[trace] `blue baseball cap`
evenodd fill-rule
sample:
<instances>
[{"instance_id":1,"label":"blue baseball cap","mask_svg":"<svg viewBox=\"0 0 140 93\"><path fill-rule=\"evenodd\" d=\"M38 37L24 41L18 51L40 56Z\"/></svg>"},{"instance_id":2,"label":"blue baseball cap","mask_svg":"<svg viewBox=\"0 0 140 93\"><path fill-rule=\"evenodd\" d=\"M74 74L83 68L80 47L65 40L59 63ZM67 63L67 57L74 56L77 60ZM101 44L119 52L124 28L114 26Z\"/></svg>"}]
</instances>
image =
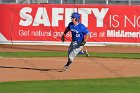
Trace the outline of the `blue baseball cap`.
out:
<instances>
[{"instance_id":1,"label":"blue baseball cap","mask_svg":"<svg viewBox=\"0 0 140 93\"><path fill-rule=\"evenodd\" d=\"M71 18L76 18L77 21L81 20L80 19L80 14L76 12L74 12L73 14L72 12Z\"/></svg>"}]
</instances>

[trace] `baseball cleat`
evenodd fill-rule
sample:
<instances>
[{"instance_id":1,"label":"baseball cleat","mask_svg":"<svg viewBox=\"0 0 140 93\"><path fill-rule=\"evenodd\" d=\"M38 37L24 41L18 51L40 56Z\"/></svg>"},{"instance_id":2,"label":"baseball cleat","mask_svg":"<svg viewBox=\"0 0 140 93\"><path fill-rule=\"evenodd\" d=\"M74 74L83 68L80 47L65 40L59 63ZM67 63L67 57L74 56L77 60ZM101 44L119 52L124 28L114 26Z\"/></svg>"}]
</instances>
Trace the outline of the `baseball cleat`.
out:
<instances>
[{"instance_id":1,"label":"baseball cleat","mask_svg":"<svg viewBox=\"0 0 140 93\"><path fill-rule=\"evenodd\" d=\"M89 54L87 50L85 50L84 53L86 56L87 57L89 57Z\"/></svg>"},{"instance_id":2,"label":"baseball cleat","mask_svg":"<svg viewBox=\"0 0 140 93\"><path fill-rule=\"evenodd\" d=\"M64 66L62 70L64 71L68 70L69 67L68 66Z\"/></svg>"}]
</instances>

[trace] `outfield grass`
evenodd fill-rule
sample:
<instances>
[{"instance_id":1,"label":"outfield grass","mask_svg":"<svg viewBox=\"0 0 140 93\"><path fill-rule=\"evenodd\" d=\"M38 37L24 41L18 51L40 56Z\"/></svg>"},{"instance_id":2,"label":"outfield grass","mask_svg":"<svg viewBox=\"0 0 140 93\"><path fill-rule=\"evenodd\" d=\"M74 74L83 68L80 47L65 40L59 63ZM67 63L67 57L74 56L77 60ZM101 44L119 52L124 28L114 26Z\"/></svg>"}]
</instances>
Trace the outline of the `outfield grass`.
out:
<instances>
[{"instance_id":1,"label":"outfield grass","mask_svg":"<svg viewBox=\"0 0 140 93\"><path fill-rule=\"evenodd\" d=\"M48 51L50 52L0 52L0 57L66 57L67 56L67 52L62 52L58 51L60 52ZM140 59L140 53L110 53L96 52L90 52L89 55L90 53L90 57L95 57L110 58L128 58L126 59L130 58L135 59Z\"/></svg>"},{"instance_id":2,"label":"outfield grass","mask_svg":"<svg viewBox=\"0 0 140 93\"><path fill-rule=\"evenodd\" d=\"M51 81L53 80L41 81L33 81L7 82L0 82L0 93L140 93L140 77L135 77L133 78L120 78L102 79L94 79L76 80L57 80ZM0 52L0 57L63 57L67 56L67 52ZM140 59L140 53L108 53L94 52L90 52L90 56L93 57L100 57L109 58L107 57L114 58L133 58Z\"/></svg>"},{"instance_id":3,"label":"outfield grass","mask_svg":"<svg viewBox=\"0 0 140 93\"><path fill-rule=\"evenodd\" d=\"M137 77L133 78L121 78L103 79L96 79L78 80L66 80L48 81L31 81L13 82L6 82L0 83L0 93L140 93L140 77Z\"/></svg>"}]
</instances>

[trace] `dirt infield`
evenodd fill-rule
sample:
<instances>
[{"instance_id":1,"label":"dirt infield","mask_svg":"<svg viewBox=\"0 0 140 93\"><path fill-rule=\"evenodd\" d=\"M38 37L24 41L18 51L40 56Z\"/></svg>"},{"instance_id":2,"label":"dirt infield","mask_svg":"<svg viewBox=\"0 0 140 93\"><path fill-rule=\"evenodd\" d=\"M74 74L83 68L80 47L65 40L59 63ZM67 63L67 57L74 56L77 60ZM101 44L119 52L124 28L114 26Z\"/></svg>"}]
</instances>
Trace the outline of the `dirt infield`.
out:
<instances>
[{"instance_id":1,"label":"dirt infield","mask_svg":"<svg viewBox=\"0 0 140 93\"><path fill-rule=\"evenodd\" d=\"M119 77L123 77L140 76L140 60L138 59L124 59L116 58L118 59L108 58L104 58L84 57L77 57L71 66L68 72L61 72L62 66L66 63L67 59L66 57L56 57L58 58L50 57L46 57L44 58L0 58L0 82L7 81L13 81L32 80L53 80L72 79L78 79L97 78L102 78ZM38 51L67 51L67 47L63 46L32 46L26 45L28 46L22 45L0 45L0 52L14 52L19 51L17 52L26 51L33 51L31 52ZM136 53L140 53L140 47L135 47L129 46L131 47L122 46L124 47L116 46L108 46L106 47L84 47L87 48L89 52L90 51L103 52L111 52Z\"/></svg>"}]
</instances>

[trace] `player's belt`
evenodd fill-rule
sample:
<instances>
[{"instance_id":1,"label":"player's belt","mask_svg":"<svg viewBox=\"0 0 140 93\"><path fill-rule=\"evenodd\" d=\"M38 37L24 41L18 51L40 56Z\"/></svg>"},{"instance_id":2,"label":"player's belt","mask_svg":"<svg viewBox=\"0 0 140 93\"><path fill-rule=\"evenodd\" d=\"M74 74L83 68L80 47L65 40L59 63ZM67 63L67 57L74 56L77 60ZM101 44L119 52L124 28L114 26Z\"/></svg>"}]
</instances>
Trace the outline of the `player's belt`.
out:
<instances>
[{"instance_id":1,"label":"player's belt","mask_svg":"<svg viewBox=\"0 0 140 93\"><path fill-rule=\"evenodd\" d=\"M83 41L76 41L72 40L72 42L77 43L81 43Z\"/></svg>"}]
</instances>

